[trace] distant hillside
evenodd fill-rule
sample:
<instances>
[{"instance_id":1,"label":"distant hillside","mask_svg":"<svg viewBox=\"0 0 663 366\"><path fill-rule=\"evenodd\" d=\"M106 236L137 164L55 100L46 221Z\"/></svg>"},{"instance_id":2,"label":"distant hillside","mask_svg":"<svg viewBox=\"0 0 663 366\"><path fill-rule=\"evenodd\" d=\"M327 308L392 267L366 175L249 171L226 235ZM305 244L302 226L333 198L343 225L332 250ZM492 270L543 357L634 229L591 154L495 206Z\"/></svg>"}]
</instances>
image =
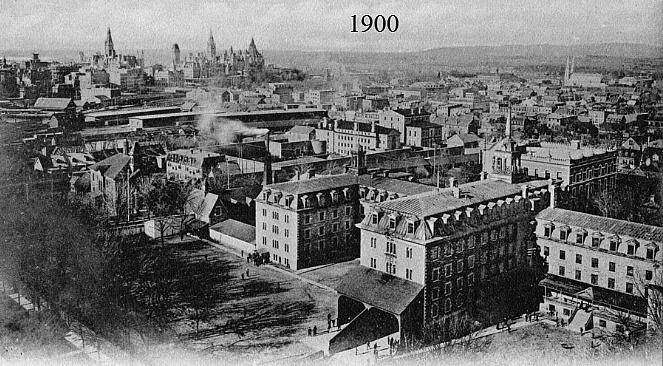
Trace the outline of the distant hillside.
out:
<instances>
[{"instance_id":1,"label":"distant hillside","mask_svg":"<svg viewBox=\"0 0 663 366\"><path fill-rule=\"evenodd\" d=\"M629 43L607 43L566 46L545 44L539 45L472 46L464 47L445 47L413 52L381 52L377 53L357 52L323 52L268 50L262 51L268 64L274 64L287 67L295 67L306 70L317 70L327 67L337 70L344 66L349 70L379 70L384 71L410 69L416 69L425 71L442 70L457 67L489 67L545 65L563 65L567 56L576 56L576 66L595 64L598 59L603 66L621 65L624 59L641 58L663 58L663 47ZM78 50L39 50L42 58L69 61L78 60ZM158 63L169 64L171 57L170 50L166 49L144 50L147 66ZM31 51L0 50L0 56L27 58L31 56ZM136 50L118 50L119 53L136 54Z\"/></svg>"}]
</instances>

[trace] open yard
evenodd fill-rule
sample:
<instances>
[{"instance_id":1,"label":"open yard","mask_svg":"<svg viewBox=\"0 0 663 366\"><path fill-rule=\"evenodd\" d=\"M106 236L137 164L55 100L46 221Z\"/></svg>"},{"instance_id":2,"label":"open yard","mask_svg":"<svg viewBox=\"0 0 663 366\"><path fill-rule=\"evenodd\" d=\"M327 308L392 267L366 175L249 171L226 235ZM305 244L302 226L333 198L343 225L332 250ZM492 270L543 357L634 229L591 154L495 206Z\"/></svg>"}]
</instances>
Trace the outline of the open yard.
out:
<instances>
[{"instance_id":1,"label":"open yard","mask_svg":"<svg viewBox=\"0 0 663 366\"><path fill-rule=\"evenodd\" d=\"M160 363L181 363L185 357L193 356L201 363L222 361L229 364L257 363L306 355L316 351L297 341L308 336L307 329L314 326L326 330L328 313L335 317L336 294L312 285L266 266L256 266L235 255L210 246L206 243L189 238L174 237L167 240L166 245L174 249L177 265L168 273L175 278L174 295L170 307L171 320L169 324L184 348L194 352L195 356L183 353L182 347L156 347L149 358ZM178 277L195 277L193 281ZM187 270L179 270L183 265ZM186 288L194 283L194 288Z\"/></svg>"}]
</instances>

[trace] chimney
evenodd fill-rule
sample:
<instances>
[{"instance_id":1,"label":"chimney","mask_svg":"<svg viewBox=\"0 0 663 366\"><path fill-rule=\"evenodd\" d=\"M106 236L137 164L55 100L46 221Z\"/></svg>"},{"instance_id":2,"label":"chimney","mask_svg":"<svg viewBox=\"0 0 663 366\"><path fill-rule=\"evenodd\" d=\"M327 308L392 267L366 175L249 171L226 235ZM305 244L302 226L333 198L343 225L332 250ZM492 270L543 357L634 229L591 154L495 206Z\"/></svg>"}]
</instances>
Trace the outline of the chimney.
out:
<instances>
[{"instance_id":1,"label":"chimney","mask_svg":"<svg viewBox=\"0 0 663 366\"><path fill-rule=\"evenodd\" d=\"M309 179L315 177L315 170L313 169L309 169L307 172L308 177Z\"/></svg>"},{"instance_id":2,"label":"chimney","mask_svg":"<svg viewBox=\"0 0 663 366\"><path fill-rule=\"evenodd\" d=\"M480 180L486 180L487 178L487 172L483 171L480 174Z\"/></svg>"},{"instance_id":3,"label":"chimney","mask_svg":"<svg viewBox=\"0 0 663 366\"><path fill-rule=\"evenodd\" d=\"M354 131L358 131L359 130L359 126L358 122L355 121L353 124L353 129Z\"/></svg>"},{"instance_id":4,"label":"chimney","mask_svg":"<svg viewBox=\"0 0 663 366\"><path fill-rule=\"evenodd\" d=\"M333 125L334 130L338 129L338 121L336 118L334 121L334 127Z\"/></svg>"},{"instance_id":5,"label":"chimney","mask_svg":"<svg viewBox=\"0 0 663 366\"><path fill-rule=\"evenodd\" d=\"M579 140L571 140L571 149L574 150L580 150L581 146L581 144Z\"/></svg>"},{"instance_id":6,"label":"chimney","mask_svg":"<svg viewBox=\"0 0 663 366\"><path fill-rule=\"evenodd\" d=\"M265 146L266 150L264 159L263 180L263 186L269 185L273 183L272 171L271 154L269 149L270 141L270 132L266 133Z\"/></svg>"},{"instance_id":7,"label":"chimney","mask_svg":"<svg viewBox=\"0 0 663 366\"><path fill-rule=\"evenodd\" d=\"M550 193L550 208L555 208L556 204L556 187L553 179L550 179L549 182L549 189L548 189Z\"/></svg>"},{"instance_id":8,"label":"chimney","mask_svg":"<svg viewBox=\"0 0 663 366\"><path fill-rule=\"evenodd\" d=\"M450 177L449 180L449 187L458 187L458 183L456 181L455 177Z\"/></svg>"},{"instance_id":9,"label":"chimney","mask_svg":"<svg viewBox=\"0 0 663 366\"><path fill-rule=\"evenodd\" d=\"M528 191L529 187L526 185L522 185L521 187L522 197L526 199L527 197L528 199Z\"/></svg>"},{"instance_id":10,"label":"chimney","mask_svg":"<svg viewBox=\"0 0 663 366\"><path fill-rule=\"evenodd\" d=\"M376 125L375 121L372 121L371 124L371 133L375 133L376 131Z\"/></svg>"},{"instance_id":11,"label":"chimney","mask_svg":"<svg viewBox=\"0 0 663 366\"><path fill-rule=\"evenodd\" d=\"M454 186L452 189L453 195L455 198L460 199L461 197L461 191L459 187L458 186Z\"/></svg>"}]
</instances>

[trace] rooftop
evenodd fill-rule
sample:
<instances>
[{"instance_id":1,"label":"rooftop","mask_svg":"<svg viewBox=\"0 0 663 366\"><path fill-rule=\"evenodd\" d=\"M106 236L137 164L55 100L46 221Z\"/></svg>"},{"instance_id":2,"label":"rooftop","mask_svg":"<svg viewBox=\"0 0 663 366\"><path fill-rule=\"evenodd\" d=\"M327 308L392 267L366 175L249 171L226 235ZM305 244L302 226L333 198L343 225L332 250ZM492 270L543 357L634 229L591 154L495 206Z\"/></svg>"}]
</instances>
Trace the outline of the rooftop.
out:
<instances>
[{"instance_id":1,"label":"rooftop","mask_svg":"<svg viewBox=\"0 0 663 366\"><path fill-rule=\"evenodd\" d=\"M310 179L304 180L280 183L269 185L266 188L292 194L303 194L321 191L341 187L349 186L354 184L358 184L358 177L353 175L345 174L338 175L331 175L315 177Z\"/></svg>"},{"instance_id":2,"label":"rooftop","mask_svg":"<svg viewBox=\"0 0 663 366\"><path fill-rule=\"evenodd\" d=\"M521 185L515 184L510 184L502 181L492 180L483 180L460 185L459 188L463 194L463 198L456 198L453 192L453 188L445 188L438 191L433 191L384 202L378 206L385 209L414 215L420 217L426 217L445 212L452 211L467 206L504 197L520 194L522 190ZM544 180L526 182L528 187L535 188L541 188L548 185L548 181Z\"/></svg>"},{"instance_id":3,"label":"rooftop","mask_svg":"<svg viewBox=\"0 0 663 366\"><path fill-rule=\"evenodd\" d=\"M34 105L34 109L57 110L65 110L69 106L73 99L67 98L38 98Z\"/></svg>"},{"instance_id":4,"label":"rooftop","mask_svg":"<svg viewBox=\"0 0 663 366\"><path fill-rule=\"evenodd\" d=\"M118 175L131 160L130 156L120 153L107 158L91 166L90 165L90 170L96 170L101 172L105 176L114 180Z\"/></svg>"},{"instance_id":5,"label":"rooftop","mask_svg":"<svg viewBox=\"0 0 663 366\"><path fill-rule=\"evenodd\" d=\"M380 176L373 177L372 175L368 174L359 176L359 184L368 187L376 188L376 189L410 196L413 195L429 192L435 189L435 187L430 186L418 183L401 180L388 177Z\"/></svg>"},{"instance_id":6,"label":"rooftop","mask_svg":"<svg viewBox=\"0 0 663 366\"><path fill-rule=\"evenodd\" d=\"M215 231L243 241L249 243L254 243L256 237L255 230L255 226L249 225L242 222L231 219L226 220L211 226L210 229Z\"/></svg>"},{"instance_id":7,"label":"rooftop","mask_svg":"<svg viewBox=\"0 0 663 366\"><path fill-rule=\"evenodd\" d=\"M393 314L401 314L422 290L423 286L414 282L409 281L369 268L360 266L347 273L336 289L338 293L371 305Z\"/></svg>"},{"instance_id":8,"label":"rooftop","mask_svg":"<svg viewBox=\"0 0 663 366\"><path fill-rule=\"evenodd\" d=\"M557 208L546 208L537 215L537 219L545 220L559 223L563 223L570 226L586 228L606 233L621 235L648 240L663 242L663 227L653 226L605 217L574 211Z\"/></svg>"}]
</instances>

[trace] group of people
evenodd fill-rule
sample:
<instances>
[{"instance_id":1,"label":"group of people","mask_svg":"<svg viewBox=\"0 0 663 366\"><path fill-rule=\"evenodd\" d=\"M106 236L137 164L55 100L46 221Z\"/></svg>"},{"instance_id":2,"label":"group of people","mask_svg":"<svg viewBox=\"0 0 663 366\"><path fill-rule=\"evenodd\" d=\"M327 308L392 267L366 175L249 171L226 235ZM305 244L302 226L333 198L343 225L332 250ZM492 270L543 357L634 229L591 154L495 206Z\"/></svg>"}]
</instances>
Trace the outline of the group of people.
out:
<instances>
[{"instance_id":1,"label":"group of people","mask_svg":"<svg viewBox=\"0 0 663 366\"><path fill-rule=\"evenodd\" d=\"M336 320L338 319L332 319L332 316L330 312L327 316L328 327L327 329L328 333L331 332L332 328L335 327L340 331L341 324ZM311 336L316 336L318 332L318 330L317 326L312 327L314 328L309 327L308 330L308 335Z\"/></svg>"}]
</instances>

